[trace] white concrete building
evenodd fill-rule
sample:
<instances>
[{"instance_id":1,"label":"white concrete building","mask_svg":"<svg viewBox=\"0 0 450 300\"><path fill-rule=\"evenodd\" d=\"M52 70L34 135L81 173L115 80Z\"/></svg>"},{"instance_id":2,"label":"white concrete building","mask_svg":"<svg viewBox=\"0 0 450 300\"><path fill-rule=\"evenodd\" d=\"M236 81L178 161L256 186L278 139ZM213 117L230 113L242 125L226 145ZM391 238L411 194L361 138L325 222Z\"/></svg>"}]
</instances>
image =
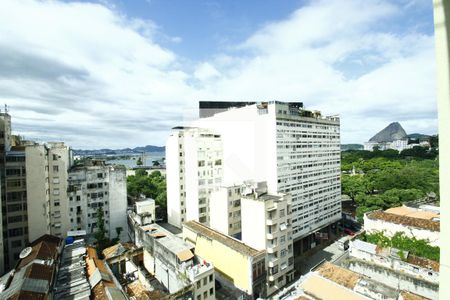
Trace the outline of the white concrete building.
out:
<instances>
[{"instance_id":1,"label":"white concrete building","mask_svg":"<svg viewBox=\"0 0 450 300\"><path fill-rule=\"evenodd\" d=\"M241 195L243 188L243 184L234 184L230 185L217 187L211 194L210 201L210 227L220 232L241 240Z\"/></svg>"},{"instance_id":2,"label":"white concrete building","mask_svg":"<svg viewBox=\"0 0 450 300\"><path fill-rule=\"evenodd\" d=\"M398 232L403 232L408 237L423 240L427 240L430 245L435 246L440 246L440 220L439 215L434 212L411 208L409 207L399 207L395 208L392 208L385 211L377 211L369 212L364 215L364 228L367 233L383 232L385 236L391 237Z\"/></svg>"},{"instance_id":3,"label":"white concrete building","mask_svg":"<svg viewBox=\"0 0 450 300\"><path fill-rule=\"evenodd\" d=\"M266 259L267 273L267 294L270 295L284 286L293 279L294 272L293 242L292 237L291 214L291 197L287 194L268 194L265 183L257 183L259 184L249 185L243 192L243 196L241 200L241 212L244 217L242 219L242 241L246 244L259 250L266 250L267 255Z\"/></svg>"},{"instance_id":4,"label":"white concrete building","mask_svg":"<svg viewBox=\"0 0 450 300\"><path fill-rule=\"evenodd\" d=\"M230 107L221 111L210 117L200 119L192 124L195 126L209 129L220 135L223 143L223 158L224 164L223 183L242 182L249 179L267 182L269 193L288 193L292 195L292 227L294 239L301 239L341 219L341 206L340 197L341 193L340 176L340 125L339 118L335 116L327 117L322 116L320 112L304 110L302 103L287 103L275 101L270 101L238 108ZM170 164L167 168L169 173Z\"/></svg>"},{"instance_id":5,"label":"white concrete building","mask_svg":"<svg viewBox=\"0 0 450 300\"><path fill-rule=\"evenodd\" d=\"M187 127L175 127L171 136L167 139L166 152L167 203L168 217L168 222L176 227L181 228L181 224L188 220L194 220L204 223L209 224L210 220L209 214L210 210L209 203L210 195L216 185L220 185L222 180L223 167L222 162L222 144L220 135L213 132L207 129L203 129Z\"/></svg>"},{"instance_id":6,"label":"white concrete building","mask_svg":"<svg viewBox=\"0 0 450 300\"><path fill-rule=\"evenodd\" d=\"M213 264L198 256L194 255L193 246L187 243L181 238L173 234L157 224L141 225L132 218L129 218L128 229L133 242L139 247L143 248L143 262L144 268L158 280L171 294L189 287L193 287L193 300L211 300L216 299L215 286L215 277Z\"/></svg>"},{"instance_id":7,"label":"white concrete building","mask_svg":"<svg viewBox=\"0 0 450 300\"><path fill-rule=\"evenodd\" d=\"M120 236L120 241L127 241L127 198L125 168L120 166L105 165L102 161L95 161L90 165L74 166L69 172L68 186L69 208L69 217L72 230L85 230L89 234L95 233L97 226L97 214L99 206L103 208L104 214L105 226L110 239L117 238L117 228L122 228Z\"/></svg>"}]
</instances>

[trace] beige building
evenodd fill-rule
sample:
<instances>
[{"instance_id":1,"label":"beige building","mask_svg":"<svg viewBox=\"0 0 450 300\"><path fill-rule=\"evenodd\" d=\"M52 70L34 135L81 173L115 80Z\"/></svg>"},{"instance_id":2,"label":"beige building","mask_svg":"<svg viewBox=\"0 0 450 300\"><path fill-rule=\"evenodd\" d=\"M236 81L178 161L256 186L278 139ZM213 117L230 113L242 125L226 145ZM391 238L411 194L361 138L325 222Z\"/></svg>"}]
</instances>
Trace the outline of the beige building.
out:
<instances>
[{"instance_id":1,"label":"beige building","mask_svg":"<svg viewBox=\"0 0 450 300\"><path fill-rule=\"evenodd\" d=\"M183 224L183 239L194 246L194 250L195 254L213 263L215 270L216 277L224 284L237 288L243 292L249 297L265 297L266 293L266 282L265 251L253 248L236 239L212 229L196 221L190 221Z\"/></svg>"}]
</instances>

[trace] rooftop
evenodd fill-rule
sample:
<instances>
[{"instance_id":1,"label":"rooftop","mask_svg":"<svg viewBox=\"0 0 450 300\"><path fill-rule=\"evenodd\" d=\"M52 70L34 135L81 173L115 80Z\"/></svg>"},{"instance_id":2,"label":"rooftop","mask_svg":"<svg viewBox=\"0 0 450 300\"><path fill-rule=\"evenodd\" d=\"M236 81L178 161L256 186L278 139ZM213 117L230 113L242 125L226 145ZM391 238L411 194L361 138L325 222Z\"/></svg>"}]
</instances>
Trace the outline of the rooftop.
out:
<instances>
[{"instance_id":1,"label":"rooftop","mask_svg":"<svg viewBox=\"0 0 450 300\"><path fill-rule=\"evenodd\" d=\"M307 295L310 295L316 298L326 300L338 299L355 300L362 300L369 299L355 292L350 289L336 283L324 277L318 275L312 272L300 285Z\"/></svg>"},{"instance_id":2,"label":"rooftop","mask_svg":"<svg viewBox=\"0 0 450 300\"><path fill-rule=\"evenodd\" d=\"M317 271L321 276L347 288L352 289L356 286L357 282L362 278L362 276L354 272L344 268L340 267L328 262L326 262L320 266Z\"/></svg>"},{"instance_id":3,"label":"rooftop","mask_svg":"<svg viewBox=\"0 0 450 300\"><path fill-rule=\"evenodd\" d=\"M84 257L86 254L86 248L84 240L80 239L75 241L71 244L65 244L60 261L60 267L58 272L54 292L55 290L54 298L55 300L62 299L90 299L91 292L89 283L86 276L86 263Z\"/></svg>"},{"instance_id":4,"label":"rooftop","mask_svg":"<svg viewBox=\"0 0 450 300\"><path fill-rule=\"evenodd\" d=\"M210 239L215 240L227 246L240 253L245 255L254 257L259 255L264 252L264 250L260 251L257 250L236 239L221 233L217 231L195 221L189 221L184 223L183 222L183 227L187 228Z\"/></svg>"},{"instance_id":5,"label":"rooftop","mask_svg":"<svg viewBox=\"0 0 450 300\"><path fill-rule=\"evenodd\" d=\"M427 230L434 231L440 231L440 222L421 218L412 217L390 213L382 211L374 211L366 214L369 219L376 220L381 220L392 223L397 224L414 227Z\"/></svg>"},{"instance_id":6,"label":"rooftop","mask_svg":"<svg viewBox=\"0 0 450 300\"><path fill-rule=\"evenodd\" d=\"M432 211L422 210L404 206L400 206L402 207L396 207L388 209L384 212L402 216L404 216L414 218L429 220L432 220L441 216L437 213Z\"/></svg>"},{"instance_id":7,"label":"rooftop","mask_svg":"<svg viewBox=\"0 0 450 300\"><path fill-rule=\"evenodd\" d=\"M153 238L157 239L158 243L171 252L177 255L181 261L185 261L190 259L194 256L192 252L193 247L185 242L180 238L176 236L169 231L162 227L156 224L152 224L150 225L146 225L141 227L145 232Z\"/></svg>"},{"instance_id":8,"label":"rooftop","mask_svg":"<svg viewBox=\"0 0 450 300\"><path fill-rule=\"evenodd\" d=\"M15 269L1 278L0 282L4 289L0 293L0 299L46 299L49 292L52 287L54 274L56 270L56 265L59 253L59 247L62 239L49 235L45 235L32 242L29 248L25 248L21 253L21 258L17 264Z\"/></svg>"}]
</instances>

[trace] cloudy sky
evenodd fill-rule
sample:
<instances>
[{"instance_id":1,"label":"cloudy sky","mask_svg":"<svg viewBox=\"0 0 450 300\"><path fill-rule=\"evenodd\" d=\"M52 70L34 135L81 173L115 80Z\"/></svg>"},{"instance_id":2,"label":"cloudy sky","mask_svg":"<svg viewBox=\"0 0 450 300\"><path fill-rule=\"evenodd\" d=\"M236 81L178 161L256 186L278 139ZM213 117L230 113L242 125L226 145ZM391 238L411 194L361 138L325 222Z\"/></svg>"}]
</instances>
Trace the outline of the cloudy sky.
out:
<instances>
[{"instance_id":1,"label":"cloudy sky","mask_svg":"<svg viewBox=\"0 0 450 300\"><path fill-rule=\"evenodd\" d=\"M223 1L205 0L121 0L73 1L0 0L0 104L8 104L13 120L13 131L31 139L42 141L63 140L73 147L87 149L132 147L146 145L164 145L171 128L193 118L197 113L198 100L262 101L273 100L289 101L300 100L308 108L321 110L325 114L340 114L343 143L362 143L391 122L399 121L408 133L418 132L430 134L437 133L432 0L326 0L322 1L274 0Z\"/></svg>"}]
</instances>

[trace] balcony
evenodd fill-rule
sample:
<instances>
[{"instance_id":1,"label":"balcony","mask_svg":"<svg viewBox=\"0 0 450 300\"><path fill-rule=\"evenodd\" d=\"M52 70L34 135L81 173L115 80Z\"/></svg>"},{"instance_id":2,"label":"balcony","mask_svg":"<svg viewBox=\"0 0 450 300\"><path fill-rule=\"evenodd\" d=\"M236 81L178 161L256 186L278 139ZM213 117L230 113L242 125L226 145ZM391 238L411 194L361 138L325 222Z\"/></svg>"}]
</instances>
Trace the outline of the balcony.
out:
<instances>
[{"instance_id":1,"label":"balcony","mask_svg":"<svg viewBox=\"0 0 450 300\"><path fill-rule=\"evenodd\" d=\"M275 221L271 219L267 219L266 221L266 225L271 226L276 224L276 222Z\"/></svg>"},{"instance_id":2,"label":"balcony","mask_svg":"<svg viewBox=\"0 0 450 300\"><path fill-rule=\"evenodd\" d=\"M267 253L274 253L276 250L277 245L273 245L269 244L266 249Z\"/></svg>"},{"instance_id":3,"label":"balcony","mask_svg":"<svg viewBox=\"0 0 450 300\"><path fill-rule=\"evenodd\" d=\"M275 258L270 259L268 263L268 267L274 267L276 266L278 262L278 258L273 257Z\"/></svg>"},{"instance_id":4,"label":"balcony","mask_svg":"<svg viewBox=\"0 0 450 300\"><path fill-rule=\"evenodd\" d=\"M273 240L275 237L274 233L267 233L266 235L266 239L269 240Z\"/></svg>"}]
</instances>

